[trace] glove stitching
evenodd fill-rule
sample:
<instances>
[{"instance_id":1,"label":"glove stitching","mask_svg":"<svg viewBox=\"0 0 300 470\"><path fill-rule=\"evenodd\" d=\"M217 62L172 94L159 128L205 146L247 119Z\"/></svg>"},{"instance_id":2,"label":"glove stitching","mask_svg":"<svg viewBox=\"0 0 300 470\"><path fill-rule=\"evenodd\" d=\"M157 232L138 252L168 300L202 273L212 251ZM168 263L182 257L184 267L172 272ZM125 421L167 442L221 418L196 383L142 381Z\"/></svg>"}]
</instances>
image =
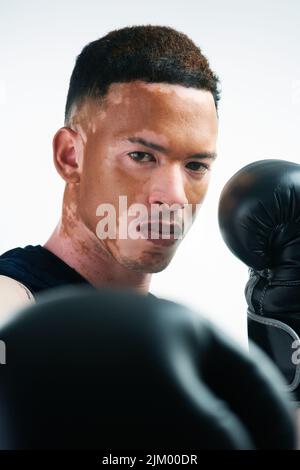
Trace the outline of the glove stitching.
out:
<instances>
[{"instance_id":1,"label":"glove stitching","mask_svg":"<svg viewBox=\"0 0 300 470\"><path fill-rule=\"evenodd\" d=\"M275 319L263 317L263 318L252 312L248 308L247 313L252 320L265 325L274 327L282 330L286 333L290 335L293 339L300 342L300 338L297 334L291 327L280 321ZM300 382L300 364L295 365L295 374L293 379L291 383L285 386L286 390L291 392L295 390L298 386Z\"/></svg>"},{"instance_id":2,"label":"glove stitching","mask_svg":"<svg viewBox=\"0 0 300 470\"><path fill-rule=\"evenodd\" d=\"M245 296L248 304L250 308L251 308L254 310L253 302L252 301L252 297L254 289L260 278L252 268L249 268L250 279L249 280L245 288Z\"/></svg>"},{"instance_id":3,"label":"glove stitching","mask_svg":"<svg viewBox=\"0 0 300 470\"><path fill-rule=\"evenodd\" d=\"M272 285L276 286L276 285L280 286L291 285L291 286L296 285L294 286L300 285L300 280L282 281L278 281L274 280L276 281L270 281L269 283L270 287Z\"/></svg>"},{"instance_id":4,"label":"glove stitching","mask_svg":"<svg viewBox=\"0 0 300 470\"><path fill-rule=\"evenodd\" d=\"M266 293L266 291L269 285L269 283L265 285L262 291L260 300L259 301L259 310L261 315L263 315L264 314L263 309L263 303Z\"/></svg>"}]
</instances>

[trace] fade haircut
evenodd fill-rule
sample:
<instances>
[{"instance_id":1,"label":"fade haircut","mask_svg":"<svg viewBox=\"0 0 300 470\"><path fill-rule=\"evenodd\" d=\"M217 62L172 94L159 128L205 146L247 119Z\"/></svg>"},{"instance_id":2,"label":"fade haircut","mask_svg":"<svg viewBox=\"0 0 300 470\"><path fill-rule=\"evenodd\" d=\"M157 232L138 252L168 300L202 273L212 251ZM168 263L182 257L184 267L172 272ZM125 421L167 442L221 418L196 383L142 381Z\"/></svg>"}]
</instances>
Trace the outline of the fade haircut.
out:
<instances>
[{"instance_id":1,"label":"fade haircut","mask_svg":"<svg viewBox=\"0 0 300 470\"><path fill-rule=\"evenodd\" d=\"M137 80L153 83L162 82L211 91L217 110L220 97L219 84L219 78L210 68L208 60L202 53L200 48L185 34L167 26L145 25L139 25L115 30L96 40L86 45L77 57L70 81L65 110L65 126L69 121L73 105L79 106L88 96L103 103L109 87L113 83Z\"/></svg>"}]
</instances>

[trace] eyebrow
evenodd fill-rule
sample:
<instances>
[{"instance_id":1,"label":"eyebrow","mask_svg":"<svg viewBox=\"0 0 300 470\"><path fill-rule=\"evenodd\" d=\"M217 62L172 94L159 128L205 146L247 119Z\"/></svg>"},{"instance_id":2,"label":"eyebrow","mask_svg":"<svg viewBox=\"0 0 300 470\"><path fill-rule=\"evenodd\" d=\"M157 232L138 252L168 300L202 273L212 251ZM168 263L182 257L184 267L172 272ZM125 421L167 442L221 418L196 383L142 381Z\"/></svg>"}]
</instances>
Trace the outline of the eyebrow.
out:
<instances>
[{"instance_id":1,"label":"eyebrow","mask_svg":"<svg viewBox=\"0 0 300 470\"><path fill-rule=\"evenodd\" d=\"M165 147L150 141L144 139L140 137L130 136L128 136L121 140L127 141L133 143L138 143L144 146L152 149L157 151L164 152L168 153L169 151L170 150ZM200 152L189 156L189 158L193 158L204 159L208 158L214 160L215 160L217 156L217 152Z\"/></svg>"}]
</instances>

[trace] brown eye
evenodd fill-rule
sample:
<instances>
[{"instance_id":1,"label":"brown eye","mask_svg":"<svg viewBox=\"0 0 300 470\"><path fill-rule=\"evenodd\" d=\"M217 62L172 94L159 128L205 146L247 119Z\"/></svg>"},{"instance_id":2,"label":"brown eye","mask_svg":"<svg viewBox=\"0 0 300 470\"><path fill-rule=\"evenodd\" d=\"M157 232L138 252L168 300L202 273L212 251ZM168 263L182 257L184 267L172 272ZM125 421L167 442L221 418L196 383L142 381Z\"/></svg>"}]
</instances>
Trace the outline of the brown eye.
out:
<instances>
[{"instance_id":1,"label":"brown eye","mask_svg":"<svg viewBox=\"0 0 300 470\"><path fill-rule=\"evenodd\" d=\"M192 162L188 163L187 167L193 171L200 172L204 172L208 170L209 170L209 166L199 162Z\"/></svg>"},{"instance_id":2,"label":"brown eye","mask_svg":"<svg viewBox=\"0 0 300 470\"><path fill-rule=\"evenodd\" d=\"M128 153L131 159L137 162L142 162L140 163L151 161L151 159L154 160L153 156L151 154L144 152L136 151L138 152L132 152ZM147 156L147 158L144 157Z\"/></svg>"}]
</instances>

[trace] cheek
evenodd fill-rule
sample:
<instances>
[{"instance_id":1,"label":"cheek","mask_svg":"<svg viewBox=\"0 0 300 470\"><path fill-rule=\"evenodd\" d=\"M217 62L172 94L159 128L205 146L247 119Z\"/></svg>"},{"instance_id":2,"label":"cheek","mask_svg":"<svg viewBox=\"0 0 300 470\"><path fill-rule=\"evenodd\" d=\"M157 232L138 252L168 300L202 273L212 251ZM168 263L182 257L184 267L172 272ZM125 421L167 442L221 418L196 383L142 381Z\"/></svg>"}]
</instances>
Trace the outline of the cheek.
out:
<instances>
[{"instance_id":1,"label":"cheek","mask_svg":"<svg viewBox=\"0 0 300 470\"><path fill-rule=\"evenodd\" d=\"M99 218L97 215L97 209L100 204L110 204L115 205L115 195L114 190L115 186L111 172L108 171L105 161L101 160L95 153L92 158L87 158L91 155L87 155L83 166L80 183L79 194L79 203L81 215L86 225L88 225L91 230L95 231Z\"/></svg>"},{"instance_id":2,"label":"cheek","mask_svg":"<svg viewBox=\"0 0 300 470\"><path fill-rule=\"evenodd\" d=\"M146 178L134 177L130 174L122 169L116 164L114 165L104 159L97 165L86 165L83 170L80 186L80 206L81 214L86 224L95 232L98 223L102 217L97 214L97 209L102 204L109 204L114 207L116 215L116 223L119 224L119 219L123 214L132 204L145 201L146 182ZM121 201L120 196L126 196L126 203Z\"/></svg>"},{"instance_id":3,"label":"cheek","mask_svg":"<svg viewBox=\"0 0 300 470\"><path fill-rule=\"evenodd\" d=\"M192 207L192 211L193 221L196 216L206 196L209 184L210 178L210 172L208 172L201 180L196 183L189 185L189 187L187 191L187 196L188 202Z\"/></svg>"},{"instance_id":4,"label":"cheek","mask_svg":"<svg viewBox=\"0 0 300 470\"><path fill-rule=\"evenodd\" d=\"M115 188L115 191L118 195L127 197L128 206L137 203L145 203L147 195L147 190L151 177L150 173L139 168L125 156L116 156L114 165L110 170L110 179Z\"/></svg>"},{"instance_id":5,"label":"cheek","mask_svg":"<svg viewBox=\"0 0 300 470\"><path fill-rule=\"evenodd\" d=\"M187 191L188 199L190 204L198 204L202 202L206 195L208 188L210 180L210 172L207 172L203 177L202 179L197 182L190 184L188 189Z\"/></svg>"}]
</instances>

